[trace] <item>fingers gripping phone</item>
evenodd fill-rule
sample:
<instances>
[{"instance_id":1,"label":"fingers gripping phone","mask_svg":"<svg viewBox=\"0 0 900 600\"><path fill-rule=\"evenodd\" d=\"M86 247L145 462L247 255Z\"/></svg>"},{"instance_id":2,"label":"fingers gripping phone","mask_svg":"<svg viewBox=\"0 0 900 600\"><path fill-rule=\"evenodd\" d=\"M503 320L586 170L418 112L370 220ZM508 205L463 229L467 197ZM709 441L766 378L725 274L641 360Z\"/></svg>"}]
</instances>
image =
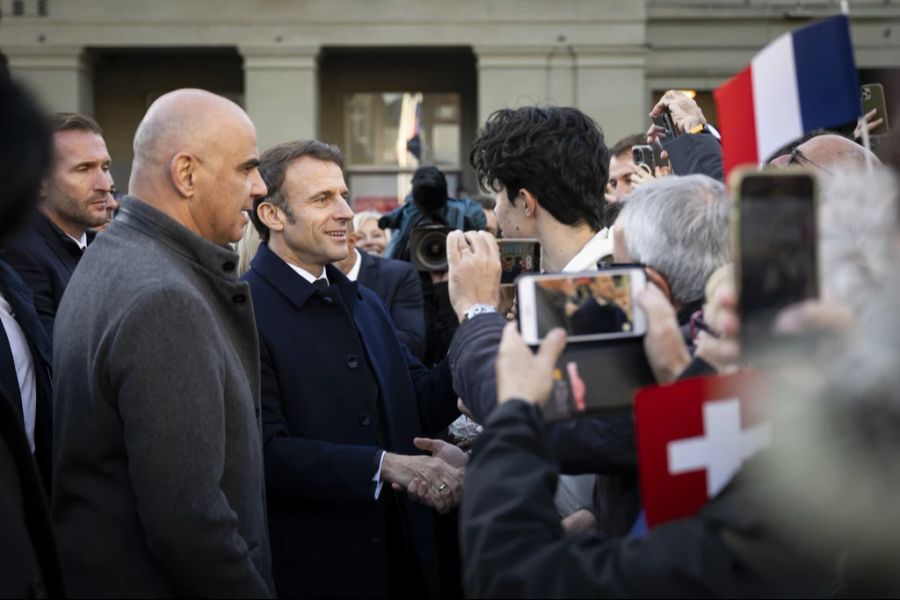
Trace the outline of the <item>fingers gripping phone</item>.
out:
<instances>
[{"instance_id":1,"label":"fingers gripping phone","mask_svg":"<svg viewBox=\"0 0 900 600\"><path fill-rule=\"evenodd\" d=\"M627 267L626 268L568 274L522 276L518 281L517 288L519 307L520 330L526 343L536 346L554 327L562 327L568 333L568 342L573 343L643 336L646 332L646 317L637 302L637 296L646 284L646 274L641 268Z\"/></svg>"},{"instance_id":2,"label":"fingers gripping phone","mask_svg":"<svg viewBox=\"0 0 900 600\"><path fill-rule=\"evenodd\" d=\"M736 200L733 210L732 228L743 342L749 345L758 345L771 335L775 320L780 310L799 301L818 297L819 291L817 228L817 191L814 176L802 170L787 169L758 172L739 172L733 182Z\"/></svg>"},{"instance_id":3,"label":"fingers gripping phone","mask_svg":"<svg viewBox=\"0 0 900 600\"><path fill-rule=\"evenodd\" d=\"M666 137L670 139L679 136L678 132L675 126L673 118L668 107L664 107L661 113L658 117L652 119L652 122L663 129Z\"/></svg>"}]
</instances>

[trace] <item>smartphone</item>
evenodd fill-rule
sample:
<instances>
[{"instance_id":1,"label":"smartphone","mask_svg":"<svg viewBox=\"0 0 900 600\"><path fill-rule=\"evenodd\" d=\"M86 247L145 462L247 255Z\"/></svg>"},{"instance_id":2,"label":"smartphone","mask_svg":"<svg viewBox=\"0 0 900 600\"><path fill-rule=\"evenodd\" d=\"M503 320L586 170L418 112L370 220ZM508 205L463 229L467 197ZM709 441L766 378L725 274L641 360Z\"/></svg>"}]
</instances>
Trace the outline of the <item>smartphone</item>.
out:
<instances>
[{"instance_id":1,"label":"smartphone","mask_svg":"<svg viewBox=\"0 0 900 600\"><path fill-rule=\"evenodd\" d=\"M888 115L886 99L883 85L878 83L861 86L861 97L863 114L866 114L873 109L877 109L877 117L882 118L884 122L869 133L872 135L884 135L889 133Z\"/></svg>"},{"instance_id":2,"label":"smartphone","mask_svg":"<svg viewBox=\"0 0 900 600\"><path fill-rule=\"evenodd\" d=\"M635 165L638 166L645 165L651 174L654 172L655 162L653 148L649 145L636 145L632 147L632 158Z\"/></svg>"},{"instance_id":3,"label":"smartphone","mask_svg":"<svg viewBox=\"0 0 900 600\"><path fill-rule=\"evenodd\" d=\"M732 227L735 263L735 277L738 288L742 340L748 345L757 345L771 338L775 319L782 309L797 302L819 297L817 226L817 190L814 175L801 169L773 169L762 171L741 171L731 180L736 197L733 209Z\"/></svg>"},{"instance_id":4,"label":"smartphone","mask_svg":"<svg viewBox=\"0 0 900 600\"><path fill-rule=\"evenodd\" d=\"M501 277L501 284L513 284L520 275L540 273L541 264L541 249L540 242L535 239L499 239L498 243L502 268Z\"/></svg>"},{"instance_id":5,"label":"smartphone","mask_svg":"<svg viewBox=\"0 0 900 600\"><path fill-rule=\"evenodd\" d=\"M666 107L665 107L659 117L653 118L652 121L655 125L662 127L667 138L673 138L678 136L670 110Z\"/></svg>"},{"instance_id":6,"label":"smartphone","mask_svg":"<svg viewBox=\"0 0 900 600\"><path fill-rule=\"evenodd\" d=\"M517 282L518 311L520 331L527 344L536 345L555 327L562 327L568 333L568 342L586 342L643 336L646 332L646 317L637 302L637 296L646 284L646 274L642 268L626 267L579 273L523 276Z\"/></svg>"}]
</instances>

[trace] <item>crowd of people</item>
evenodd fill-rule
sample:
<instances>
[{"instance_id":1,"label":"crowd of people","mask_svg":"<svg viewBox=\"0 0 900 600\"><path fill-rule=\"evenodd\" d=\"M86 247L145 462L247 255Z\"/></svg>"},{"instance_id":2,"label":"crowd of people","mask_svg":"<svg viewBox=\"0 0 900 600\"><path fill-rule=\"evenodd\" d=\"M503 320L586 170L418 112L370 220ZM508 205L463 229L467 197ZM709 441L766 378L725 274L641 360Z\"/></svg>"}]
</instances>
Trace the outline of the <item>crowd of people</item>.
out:
<instances>
[{"instance_id":1,"label":"crowd of people","mask_svg":"<svg viewBox=\"0 0 900 600\"><path fill-rule=\"evenodd\" d=\"M486 197L451 199L444 174L431 165L417 169L407 201L391 213L353 212L341 148L319 140L292 140L260 152L253 123L239 105L206 91L181 88L152 103L135 131L130 181L116 193L101 125L83 114L43 115L17 83L1 79L0 202L0 506L5 549L0 566L0 595L14 597L615 597L866 596L898 593L896 531L900 329L896 308L900 246L896 139L883 143L883 161L854 140L825 131L801 140L769 160L770 169L799 164L818 180L821 295L781 311L772 336L817 333L804 352L754 364L742 350L730 220L734 202L723 181L721 137L686 94L668 91L649 113L648 129L609 146L598 123L576 108L527 106L497 110L478 130L468 158ZM743 370L752 363L770 376L775 439L697 513L647 530L644 524L633 413L628 410L546 422L540 408L550 400L567 334L630 331L637 310L644 316L643 355L658 384ZM565 289L545 288L549 334L536 350L525 344L515 323L518 308L513 286L502 285L499 237L539 241L543 273L584 273L617 264L640 265L650 282L632 302L630 282L619 275L588 277ZM653 166L633 162L633 147L655 147ZM668 110L676 130L668 135L650 121ZM476 436L462 444L454 432L475 425ZM586 395L614 392L594 385Z\"/></svg>"}]
</instances>

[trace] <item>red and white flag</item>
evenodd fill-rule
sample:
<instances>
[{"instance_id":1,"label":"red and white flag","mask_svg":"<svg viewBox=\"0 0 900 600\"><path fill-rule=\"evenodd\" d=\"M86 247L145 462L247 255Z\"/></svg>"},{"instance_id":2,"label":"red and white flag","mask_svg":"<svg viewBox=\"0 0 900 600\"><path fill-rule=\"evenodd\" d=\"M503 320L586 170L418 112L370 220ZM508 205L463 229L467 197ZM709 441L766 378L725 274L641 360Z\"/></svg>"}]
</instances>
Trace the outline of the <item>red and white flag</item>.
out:
<instances>
[{"instance_id":1,"label":"red and white flag","mask_svg":"<svg viewBox=\"0 0 900 600\"><path fill-rule=\"evenodd\" d=\"M758 390L759 376L753 372L720 377L697 377L666 386L652 386L638 391L635 401L637 444L642 500L649 528L668 521L693 515L710 499L715 497L737 473L744 462L771 443L771 427Z\"/></svg>"}]
</instances>

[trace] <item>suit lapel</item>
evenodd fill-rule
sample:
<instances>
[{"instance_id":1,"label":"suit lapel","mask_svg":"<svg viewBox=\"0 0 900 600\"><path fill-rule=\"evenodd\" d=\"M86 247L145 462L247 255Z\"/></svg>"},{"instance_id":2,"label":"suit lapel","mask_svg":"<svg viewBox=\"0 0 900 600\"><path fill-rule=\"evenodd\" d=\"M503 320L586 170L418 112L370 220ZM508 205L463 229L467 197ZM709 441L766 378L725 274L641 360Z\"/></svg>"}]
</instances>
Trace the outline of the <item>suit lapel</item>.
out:
<instances>
[{"instance_id":1,"label":"suit lapel","mask_svg":"<svg viewBox=\"0 0 900 600\"><path fill-rule=\"evenodd\" d=\"M46 243L57 257L65 269L71 274L77 264L77 260L70 254L63 244L58 234L50 223L49 218L40 213L37 219L37 230L41 235Z\"/></svg>"},{"instance_id":2,"label":"suit lapel","mask_svg":"<svg viewBox=\"0 0 900 600\"><path fill-rule=\"evenodd\" d=\"M0 285L7 300L11 305L17 321L22 329L32 350L37 353L46 365L50 365L52 353L50 340L40 323L33 302L33 293L16 274L9 265L0 260Z\"/></svg>"}]
</instances>

